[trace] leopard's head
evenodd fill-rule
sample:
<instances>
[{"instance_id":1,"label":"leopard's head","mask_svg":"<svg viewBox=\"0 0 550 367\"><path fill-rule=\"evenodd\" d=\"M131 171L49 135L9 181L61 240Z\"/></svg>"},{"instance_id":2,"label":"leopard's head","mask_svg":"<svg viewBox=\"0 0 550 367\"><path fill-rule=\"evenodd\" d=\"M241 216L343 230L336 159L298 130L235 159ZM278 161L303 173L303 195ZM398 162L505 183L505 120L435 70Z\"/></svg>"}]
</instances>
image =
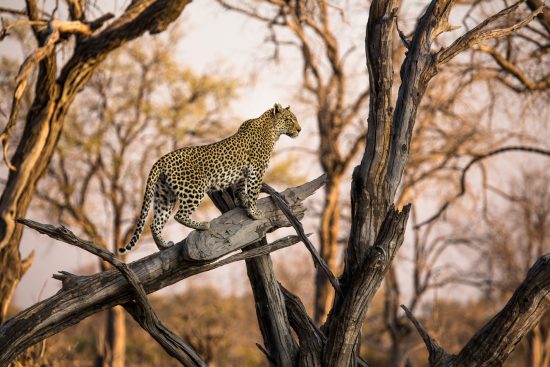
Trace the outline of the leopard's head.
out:
<instances>
[{"instance_id":1,"label":"leopard's head","mask_svg":"<svg viewBox=\"0 0 550 367\"><path fill-rule=\"evenodd\" d=\"M290 110L290 106L284 108L279 104L277 102L271 110L272 115L275 121L275 128L279 134L285 134L293 138L297 137L301 129L296 117Z\"/></svg>"}]
</instances>

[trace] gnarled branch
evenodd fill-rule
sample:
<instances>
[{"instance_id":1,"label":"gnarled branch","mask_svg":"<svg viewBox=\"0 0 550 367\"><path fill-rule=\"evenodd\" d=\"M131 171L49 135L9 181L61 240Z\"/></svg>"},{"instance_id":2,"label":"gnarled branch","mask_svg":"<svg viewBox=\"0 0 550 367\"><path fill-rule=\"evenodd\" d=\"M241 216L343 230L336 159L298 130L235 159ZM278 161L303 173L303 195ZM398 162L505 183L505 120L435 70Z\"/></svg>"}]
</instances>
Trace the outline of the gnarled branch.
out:
<instances>
[{"instance_id":1,"label":"gnarled branch","mask_svg":"<svg viewBox=\"0 0 550 367\"><path fill-rule=\"evenodd\" d=\"M126 280L117 270L113 269L90 276L74 277L65 283L63 288L53 296L23 311L0 326L0 365L6 365L17 355L30 346L99 311L121 304L125 304L135 299L135 293ZM264 255L281 248L295 244L300 240L295 236L287 237L273 243L252 249L218 260L229 253L261 239L268 232L280 228L281 224L276 218L284 217L281 212L263 210L274 205L268 197L258 201L259 208L264 211L266 218L261 221L255 221L247 217L240 208L229 211L211 223L211 231L203 231L206 237L216 237L223 227L229 231L225 237L231 246L224 246L223 241L205 242L205 244L218 246L216 250L208 249L209 256L207 260L189 260L188 245L193 245L191 236L172 247L127 265L136 274L146 293L150 293L193 275L214 269L232 262ZM304 199L313 193L322 186L322 180L318 179L295 188L288 189L285 193L296 198L291 205L292 210L296 212ZM63 228L26 221L26 223L55 238L63 238L65 232ZM237 229L243 226L250 228L245 237ZM233 241L236 235L244 242L240 243ZM256 230L252 230L251 223L255 226ZM212 257L214 253L218 256Z\"/></svg>"}]
</instances>

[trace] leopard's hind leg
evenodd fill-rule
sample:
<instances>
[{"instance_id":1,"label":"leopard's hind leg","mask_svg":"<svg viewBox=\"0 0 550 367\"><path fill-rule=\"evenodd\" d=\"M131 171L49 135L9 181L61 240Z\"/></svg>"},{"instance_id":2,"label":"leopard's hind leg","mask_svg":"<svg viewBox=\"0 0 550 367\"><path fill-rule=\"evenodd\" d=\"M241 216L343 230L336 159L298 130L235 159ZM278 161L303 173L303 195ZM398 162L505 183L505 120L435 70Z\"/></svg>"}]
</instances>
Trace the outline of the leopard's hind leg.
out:
<instances>
[{"instance_id":1,"label":"leopard's hind leg","mask_svg":"<svg viewBox=\"0 0 550 367\"><path fill-rule=\"evenodd\" d=\"M161 233L176 203L177 197L164 176L161 176L157 181L154 194L154 213L153 220L151 224L151 230L153 238L160 251L173 245L172 241L167 242L161 237Z\"/></svg>"},{"instance_id":2,"label":"leopard's hind leg","mask_svg":"<svg viewBox=\"0 0 550 367\"><path fill-rule=\"evenodd\" d=\"M206 193L206 191L195 190L190 192L178 192L178 197L180 204L180 206L175 216L176 221L183 225L194 229L201 230L208 230L210 225L209 222L199 222L194 220L189 217L196 209L204 197Z\"/></svg>"}]
</instances>

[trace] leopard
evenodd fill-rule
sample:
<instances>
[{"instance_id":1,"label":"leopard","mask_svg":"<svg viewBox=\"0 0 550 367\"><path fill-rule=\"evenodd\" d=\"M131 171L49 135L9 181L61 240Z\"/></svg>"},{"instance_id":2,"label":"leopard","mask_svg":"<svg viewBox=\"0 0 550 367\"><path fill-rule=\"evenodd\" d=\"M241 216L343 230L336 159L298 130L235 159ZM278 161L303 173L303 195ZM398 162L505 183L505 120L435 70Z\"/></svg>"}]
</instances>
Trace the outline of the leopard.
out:
<instances>
[{"instance_id":1,"label":"leopard","mask_svg":"<svg viewBox=\"0 0 550 367\"><path fill-rule=\"evenodd\" d=\"M269 163L274 145L281 135L285 135L296 138L302 129L294 113L290 111L290 106L283 108L281 104L275 103L273 107L263 113L257 118L244 121L233 135L214 143L206 145L182 147L163 156L154 163L147 178L141 210L133 235L128 244L118 249L119 253L124 253L133 249L142 234L152 201L153 201L153 218L150 226L152 237L160 251L172 247L175 243L162 239L161 232L175 207L179 203L174 219L179 223L192 229L203 231L209 229L211 223L196 221L190 217L208 192L234 187L237 205L245 209L249 217L255 220L263 219L263 214L257 206L257 202L264 176Z\"/></svg>"}]
</instances>

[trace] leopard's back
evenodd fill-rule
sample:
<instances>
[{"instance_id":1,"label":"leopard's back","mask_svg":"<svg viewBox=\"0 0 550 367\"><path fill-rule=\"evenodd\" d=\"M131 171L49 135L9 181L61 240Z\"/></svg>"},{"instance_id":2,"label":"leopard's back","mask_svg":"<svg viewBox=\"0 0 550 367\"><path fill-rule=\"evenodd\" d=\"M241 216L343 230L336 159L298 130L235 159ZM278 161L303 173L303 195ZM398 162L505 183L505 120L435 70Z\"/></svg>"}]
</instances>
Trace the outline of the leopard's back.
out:
<instances>
[{"instance_id":1,"label":"leopard's back","mask_svg":"<svg viewBox=\"0 0 550 367\"><path fill-rule=\"evenodd\" d=\"M174 190L182 193L186 191L210 191L224 189L238 182L244 175L250 163L248 157L248 148L244 142L243 136L237 135L209 145L187 147L172 152L161 158L161 169L167 176L174 186Z\"/></svg>"}]
</instances>

